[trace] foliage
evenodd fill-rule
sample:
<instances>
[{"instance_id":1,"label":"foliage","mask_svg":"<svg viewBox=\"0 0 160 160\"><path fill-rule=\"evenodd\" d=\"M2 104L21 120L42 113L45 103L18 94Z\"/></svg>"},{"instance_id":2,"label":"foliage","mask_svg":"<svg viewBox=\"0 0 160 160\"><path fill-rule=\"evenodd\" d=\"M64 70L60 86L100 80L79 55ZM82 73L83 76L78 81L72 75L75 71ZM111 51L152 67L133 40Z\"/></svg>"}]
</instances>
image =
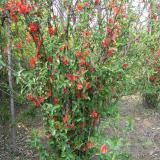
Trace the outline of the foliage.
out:
<instances>
[{"instance_id":1,"label":"foliage","mask_svg":"<svg viewBox=\"0 0 160 160\"><path fill-rule=\"evenodd\" d=\"M0 15L3 19L7 18L11 19L12 40L13 46L12 50L15 56L16 68L20 68L19 72L15 74L17 82L21 88L21 92L30 102L41 110L43 114L44 128L42 129L43 135L34 133L33 145L38 149L41 159L63 159L67 160L90 159L97 154L100 159L121 159L122 154L118 154L115 149L122 140L116 139L108 139L104 142L97 129L102 118L107 117L114 117L117 111L115 105L119 98L125 94L135 93L137 90L144 94L149 93L159 93L159 35L157 34L159 27L156 14L157 10L156 3L144 2L144 6L150 4L150 9L151 13L149 31L144 27L140 34L139 29L140 24L137 25L137 19L140 19L140 15L132 9L131 2L123 0L119 1L111 0L107 1L95 0L75 2L71 0L65 0L58 4L59 8L53 1L32 0L34 1L18 1L10 0L3 3L0 9ZM132 125L130 120L128 126Z\"/></svg>"},{"instance_id":2,"label":"foliage","mask_svg":"<svg viewBox=\"0 0 160 160\"><path fill-rule=\"evenodd\" d=\"M93 135L96 134L96 126L105 114L111 104L117 102L123 88L123 82L125 79L125 70L127 70L128 64L116 63L116 61L123 37L123 31L121 30L122 26L124 30L125 8L122 1L115 4L111 2L103 2L103 6L107 5L112 15L108 18L102 18L108 14L104 9L105 14L98 13L98 8L101 3L101 1L77 3L75 6L69 1L64 2L63 7L66 14L66 20L64 20L64 27L60 18L54 14L54 10L48 9L52 5L50 2L44 3L40 1L36 4L29 5L24 3L10 1L5 6L5 12L10 15L13 22L12 29L15 33L22 32L22 38L25 34L27 37L24 43L29 45L24 45L16 44L18 49L29 49L31 44L33 52L37 54L29 59L30 70L21 69L17 81L24 85L22 92L27 94L27 98L37 107L41 106L44 119L44 127L45 136L48 137L46 149L41 143L39 148L41 157L48 157L66 159L85 159L93 156L96 151L100 157L106 157L110 158L113 156L106 155L108 148L107 144L96 144L96 139L92 139ZM21 23L27 30L23 30L18 27ZM41 9L41 5L46 6ZM17 30L14 26L18 26ZM45 148L45 152L41 151ZM119 44L117 48L116 43ZM96 19L97 15L99 19Z\"/></svg>"}]
</instances>

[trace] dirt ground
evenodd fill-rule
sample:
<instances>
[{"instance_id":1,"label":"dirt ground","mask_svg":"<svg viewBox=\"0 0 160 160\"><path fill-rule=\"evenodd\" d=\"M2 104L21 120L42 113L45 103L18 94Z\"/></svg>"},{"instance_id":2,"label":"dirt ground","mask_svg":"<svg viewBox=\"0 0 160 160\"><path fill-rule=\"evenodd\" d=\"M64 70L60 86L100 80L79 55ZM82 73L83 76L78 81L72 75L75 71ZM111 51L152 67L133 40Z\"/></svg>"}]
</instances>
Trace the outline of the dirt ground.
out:
<instances>
[{"instance_id":1,"label":"dirt ground","mask_svg":"<svg viewBox=\"0 0 160 160\"><path fill-rule=\"evenodd\" d=\"M134 160L160 160L160 111L152 109L145 109L142 105L142 99L137 95L138 96L133 96L123 97L119 103L119 108L122 122L125 122L130 116L133 120L133 130L129 132L127 137L129 142L128 145L124 146L124 150L132 155L133 159ZM17 126L17 155L15 156L12 155L12 152L9 146L9 142L8 127L7 125L3 126L0 126L0 160L38 160L37 156L34 150L30 149L31 148L27 145L27 141L29 137L31 132L31 128L29 128L29 125L27 126L20 122ZM38 126L37 123L36 126ZM33 123L32 126L33 128Z\"/></svg>"},{"instance_id":2,"label":"dirt ground","mask_svg":"<svg viewBox=\"0 0 160 160\"><path fill-rule=\"evenodd\" d=\"M160 160L160 111L158 110L144 108L142 104L142 98L139 96L130 96L128 97L123 97L120 102L119 105L120 105L119 109L123 120L125 121L128 116L132 118L133 120L133 129L128 135L129 145L125 147L125 151L131 153L131 156L132 154L134 160Z\"/></svg>"}]
</instances>

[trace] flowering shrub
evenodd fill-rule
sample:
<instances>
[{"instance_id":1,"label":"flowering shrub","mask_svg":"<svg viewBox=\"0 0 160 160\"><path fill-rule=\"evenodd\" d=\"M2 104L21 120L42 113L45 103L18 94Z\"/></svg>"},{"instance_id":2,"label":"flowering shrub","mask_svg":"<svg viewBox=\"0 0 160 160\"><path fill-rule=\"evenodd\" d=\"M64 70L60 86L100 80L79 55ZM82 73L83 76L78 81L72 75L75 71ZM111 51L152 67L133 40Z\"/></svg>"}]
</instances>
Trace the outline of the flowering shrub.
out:
<instances>
[{"instance_id":1,"label":"flowering shrub","mask_svg":"<svg viewBox=\"0 0 160 160\"><path fill-rule=\"evenodd\" d=\"M102 117L106 115L106 111L111 104L117 101L122 92L125 78L125 73L129 67L126 62L122 63L117 62L120 56L121 44L125 30L126 10L124 1L112 1L107 2L98 0L92 1L86 1L74 3L71 1L63 1L64 18L54 12L54 5L50 2L36 1L28 2L11 0L4 4L3 14L9 14L13 23L25 22L26 30L24 31L27 36L25 43L29 45L34 45L33 55L29 60L29 71L23 71L23 83L25 83L23 90L26 94L27 99L42 110L44 122L44 127L45 141L47 145L43 143L37 142L41 157L51 159L90 159L96 152L102 158L113 159L110 155L110 145L103 143L97 145L94 139L94 135L97 131L96 129ZM18 44L17 48L22 48Z\"/></svg>"}]
</instances>

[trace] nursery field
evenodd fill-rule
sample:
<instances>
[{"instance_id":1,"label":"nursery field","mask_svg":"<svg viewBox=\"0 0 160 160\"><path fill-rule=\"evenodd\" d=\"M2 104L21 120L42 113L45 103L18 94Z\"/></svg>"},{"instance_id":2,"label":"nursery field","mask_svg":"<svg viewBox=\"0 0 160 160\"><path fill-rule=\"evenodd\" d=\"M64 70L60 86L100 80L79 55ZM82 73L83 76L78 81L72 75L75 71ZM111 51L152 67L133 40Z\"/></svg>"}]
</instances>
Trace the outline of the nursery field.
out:
<instances>
[{"instance_id":1,"label":"nursery field","mask_svg":"<svg viewBox=\"0 0 160 160\"><path fill-rule=\"evenodd\" d=\"M160 45L160 0L0 0L0 160L117 160L160 160Z\"/></svg>"},{"instance_id":2,"label":"nursery field","mask_svg":"<svg viewBox=\"0 0 160 160\"><path fill-rule=\"evenodd\" d=\"M132 130L129 131L126 138L127 142L122 148L124 152L129 154L132 160L159 160L160 154L160 111L155 110L146 108L145 109L142 103L142 98L138 94L133 96L126 96L121 99L118 106L120 114L120 122L118 127L114 131L112 130L105 129L105 134L111 136L124 137L124 134L120 130L121 127L123 127L125 122L130 118L132 119ZM0 159L11 160L13 159L18 160L39 160L38 156L35 150L29 146L28 140L31 135L32 127L36 128L37 130L41 130L42 125L40 122L40 117L35 119L34 119L17 124L17 155L12 154L12 152L9 148L10 144L8 132L8 126L1 126L0 133L1 137L0 138ZM107 122L107 119L102 120Z\"/></svg>"}]
</instances>

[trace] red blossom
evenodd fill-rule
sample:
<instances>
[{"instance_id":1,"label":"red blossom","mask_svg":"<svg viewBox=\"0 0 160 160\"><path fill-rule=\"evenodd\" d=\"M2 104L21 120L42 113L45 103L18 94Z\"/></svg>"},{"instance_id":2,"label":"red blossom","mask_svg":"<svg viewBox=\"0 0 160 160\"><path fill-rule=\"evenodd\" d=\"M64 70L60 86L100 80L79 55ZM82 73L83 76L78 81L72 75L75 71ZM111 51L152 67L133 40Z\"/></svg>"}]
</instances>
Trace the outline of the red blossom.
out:
<instances>
[{"instance_id":1,"label":"red blossom","mask_svg":"<svg viewBox=\"0 0 160 160\"><path fill-rule=\"evenodd\" d=\"M86 147L85 147L81 150L84 152L85 152L89 149Z\"/></svg>"},{"instance_id":2,"label":"red blossom","mask_svg":"<svg viewBox=\"0 0 160 160\"><path fill-rule=\"evenodd\" d=\"M57 30L55 27L53 29L52 25L49 25L48 30L49 35L52 36L56 34Z\"/></svg>"},{"instance_id":3,"label":"red blossom","mask_svg":"<svg viewBox=\"0 0 160 160\"><path fill-rule=\"evenodd\" d=\"M84 52L84 56L86 56L86 57L90 55L90 51L88 50Z\"/></svg>"},{"instance_id":4,"label":"red blossom","mask_svg":"<svg viewBox=\"0 0 160 160\"><path fill-rule=\"evenodd\" d=\"M108 21L111 25L114 21L112 18L109 18Z\"/></svg>"},{"instance_id":5,"label":"red blossom","mask_svg":"<svg viewBox=\"0 0 160 160\"><path fill-rule=\"evenodd\" d=\"M47 60L48 62L52 63L53 61L53 57L51 56L49 56Z\"/></svg>"},{"instance_id":6,"label":"red blossom","mask_svg":"<svg viewBox=\"0 0 160 160\"><path fill-rule=\"evenodd\" d=\"M76 81L78 77L71 74L66 74L65 76L68 80L72 81Z\"/></svg>"},{"instance_id":7,"label":"red blossom","mask_svg":"<svg viewBox=\"0 0 160 160\"><path fill-rule=\"evenodd\" d=\"M88 7L90 7L90 3L89 2L85 2L85 6Z\"/></svg>"},{"instance_id":8,"label":"red blossom","mask_svg":"<svg viewBox=\"0 0 160 160\"><path fill-rule=\"evenodd\" d=\"M28 96L27 94L27 99L31 101L35 98L32 96L34 95L30 94Z\"/></svg>"},{"instance_id":9,"label":"red blossom","mask_svg":"<svg viewBox=\"0 0 160 160\"><path fill-rule=\"evenodd\" d=\"M79 13L83 8L82 3L81 5L79 2L76 6L76 9Z\"/></svg>"},{"instance_id":10,"label":"red blossom","mask_svg":"<svg viewBox=\"0 0 160 160\"><path fill-rule=\"evenodd\" d=\"M59 99L58 98L54 98L53 100L53 104L56 105L60 104L59 103Z\"/></svg>"},{"instance_id":11,"label":"red blossom","mask_svg":"<svg viewBox=\"0 0 160 160\"><path fill-rule=\"evenodd\" d=\"M68 66L69 65L69 61L68 60L64 55L62 60L63 62L64 67L65 66Z\"/></svg>"},{"instance_id":12,"label":"red blossom","mask_svg":"<svg viewBox=\"0 0 160 160\"><path fill-rule=\"evenodd\" d=\"M35 68L37 59L36 57L32 57L29 62L29 64L31 68Z\"/></svg>"},{"instance_id":13,"label":"red blossom","mask_svg":"<svg viewBox=\"0 0 160 160\"><path fill-rule=\"evenodd\" d=\"M126 19L127 17L127 16L124 12L122 15L122 18Z\"/></svg>"},{"instance_id":14,"label":"red blossom","mask_svg":"<svg viewBox=\"0 0 160 160\"><path fill-rule=\"evenodd\" d=\"M127 69L128 68L128 64L126 63L124 63L122 67L124 68L122 69Z\"/></svg>"},{"instance_id":15,"label":"red blossom","mask_svg":"<svg viewBox=\"0 0 160 160\"><path fill-rule=\"evenodd\" d=\"M81 57L83 58L80 58L79 64L80 66L84 66L86 63L86 62L85 58Z\"/></svg>"},{"instance_id":16,"label":"red blossom","mask_svg":"<svg viewBox=\"0 0 160 160\"><path fill-rule=\"evenodd\" d=\"M81 56L82 55L81 51L77 51L76 54L76 56L77 58Z\"/></svg>"},{"instance_id":17,"label":"red blossom","mask_svg":"<svg viewBox=\"0 0 160 160\"><path fill-rule=\"evenodd\" d=\"M119 11L119 8L118 7L114 7L113 10L114 14L117 15Z\"/></svg>"},{"instance_id":18,"label":"red blossom","mask_svg":"<svg viewBox=\"0 0 160 160\"><path fill-rule=\"evenodd\" d=\"M86 82L86 88L87 90L91 89L91 85L90 82Z\"/></svg>"},{"instance_id":19,"label":"red blossom","mask_svg":"<svg viewBox=\"0 0 160 160\"><path fill-rule=\"evenodd\" d=\"M111 48L109 51L108 49L107 56L110 57L113 55L114 52Z\"/></svg>"},{"instance_id":20,"label":"red blossom","mask_svg":"<svg viewBox=\"0 0 160 160\"><path fill-rule=\"evenodd\" d=\"M63 91L65 95L68 91L67 87L66 86Z\"/></svg>"},{"instance_id":21,"label":"red blossom","mask_svg":"<svg viewBox=\"0 0 160 160\"><path fill-rule=\"evenodd\" d=\"M99 5L101 2L101 0L95 0L95 5Z\"/></svg>"},{"instance_id":22,"label":"red blossom","mask_svg":"<svg viewBox=\"0 0 160 160\"><path fill-rule=\"evenodd\" d=\"M83 85L80 83L77 84L77 89L80 90L82 90L83 89Z\"/></svg>"},{"instance_id":23,"label":"red blossom","mask_svg":"<svg viewBox=\"0 0 160 160\"><path fill-rule=\"evenodd\" d=\"M48 89L47 94L48 97L51 97L52 96L52 92L51 89Z\"/></svg>"},{"instance_id":24,"label":"red blossom","mask_svg":"<svg viewBox=\"0 0 160 160\"><path fill-rule=\"evenodd\" d=\"M45 98L43 97L38 97L38 98L33 100L33 102L35 105L35 106L39 107L45 100Z\"/></svg>"},{"instance_id":25,"label":"red blossom","mask_svg":"<svg viewBox=\"0 0 160 160\"><path fill-rule=\"evenodd\" d=\"M70 124L68 124L64 127L68 129L73 129L75 127L74 123Z\"/></svg>"},{"instance_id":26,"label":"red blossom","mask_svg":"<svg viewBox=\"0 0 160 160\"><path fill-rule=\"evenodd\" d=\"M107 33L112 33L112 29L109 27L107 27L106 30Z\"/></svg>"},{"instance_id":27,"label":"red blossom","mask_svg":"<svg viewBox=\"0 0 160 160\"><path fill-rule=\"evenodd\" d=\"M29 26L29 31L32 33L37 32L39 29L39 25L36 23L30 23Z\"/></svg>"},{"instance_id":28,"label":"red blossom","mask_svg":"<svg viewBox=\"0 0 160 160\"><path fill-rule=\"evenodd\" d=\"M34 34L33 37L34 42L37 44L39 40L39 38L37 34Z\"/></svg>"},{"instance_id":29,"label":"red blossom","mask_svg":"<svg viewBox=\"0 0 160 160\"><path fill-rule=\"evenodd\" d=\"M87 148L89 149L93 148L94 144L90 142L87 143Z\"/></svg>"},{"instance_id":30,"label":"red blossom","mask_svg":"<svg viewBox=\"0 0 160 160\"><path fill-rule=\"evenodd\" d=\"M103 144L100 149L100 150L102 154L106 154L108 152L108 148L107 145Z\"/></svg>"},{"instance_id":31,"label":"red blossom","mask_svg":"<svg viewBox=\"0 0 160 160\"><path fill-rule=\"evenodd\" d=\"M103 39L102 45L103 43L104 48L108 48L110 44L111 40L109 38L104 40Z\"/></svg>"},{"instance_id":32,"label":"red blossom","mask_svg":"<svg viewBox=\"0 0 160 160\"><path fill-rule=\"evenodd\" d=\"M118 29L117 30L119 29L119 24L117 23L114 24L114 29Z\"/></svg>"},{"instance_id":33,"label":"red blossom","mask_svg":"<svg viewBox=\"0 0 160 160\"><path fill-rule=\"evenodd\" d=\"M16 46L17 49L21 49L23 47L21 45L17 43Z\"/></svg>"},{"instance_id":34,"label":"red blossom","mask_svg":"<svg viewBox=\"0 0 160 160\"><path fill-rule=\"evenodd\" d=\"M31 10L32 8L30 6L22 4L21 2L17 2L16 5L20 14L28 14Z\"/></svg>"},{"instance_id":35,"label":"red blossom","mask_svg":"<svg viewBox=\"0 0 160 160\"><path fill-rule=\"evenodd\" d=\"M68 114L66 114L63 118L63 122L66 123L68 123Z\"/></svg>"},{"instance_id":36,"label":"red blossom","mask_svg":"<svg viewBox=\"0 0 160 160\"><path fill-rule=\"evenodd\" d=\"M27 35L26 38L26 42L29 43L31 42L31 37Z\"/></svg>"},{"instance_id":37,"label":"red blossom","mask_svg":"<svg viewBox=\"0 0 160 160\"><path fill-rule=\"evenodd\" d=\"M42 57L40 53L38 52L37 51L36 58L39 59Z\"/></svg>"},{"instance_id":38,"label":"red blossom","mask_svg":"<svg viewBox=\"0 0 160 160\"><path fill-rule=\"evenodd\" d=\"M154 82L157 78L154 76L150 76L149 79L150 82Z\"/></svg>"},{"instance_id":39,"label":"red blossom","mask_svg":"<svg viewBox=\"0 0 160 160\"><path fill-rule=\"evenodd\" d=\"M57 16L54 15L53 17L54 21L57 19Z\"/></svg>"},{"instance_id":40,"label":"red blossom","mask_svg":"<svg viewBox=\"0 0 160 160\"><path fill-rule=\"evenodd\" d=\"M16 23L17 21L18 23L18 19L15 13L14 12L10 12L11 20Z\"/></svg>"},{"instance_id":41,"label":"red blossom","mask_svg":"<svg viewBox=\"0 0 160 160\"><path fill-rule=\"evenodd\" d=\"M95 111L93 111L90 115L90 117L94 118L98 118L98 113Z\"/></svg>"},{"instance_id":42,"label":"red blossom","mask_svg":"<svg viewBox=\"0 0 160 160\"><path fill-rule=\"evenodd\" d=\"M59 50L62 52L63 50L64 52L65 47L63 45Z\"/></svg>"}]
</instances>

